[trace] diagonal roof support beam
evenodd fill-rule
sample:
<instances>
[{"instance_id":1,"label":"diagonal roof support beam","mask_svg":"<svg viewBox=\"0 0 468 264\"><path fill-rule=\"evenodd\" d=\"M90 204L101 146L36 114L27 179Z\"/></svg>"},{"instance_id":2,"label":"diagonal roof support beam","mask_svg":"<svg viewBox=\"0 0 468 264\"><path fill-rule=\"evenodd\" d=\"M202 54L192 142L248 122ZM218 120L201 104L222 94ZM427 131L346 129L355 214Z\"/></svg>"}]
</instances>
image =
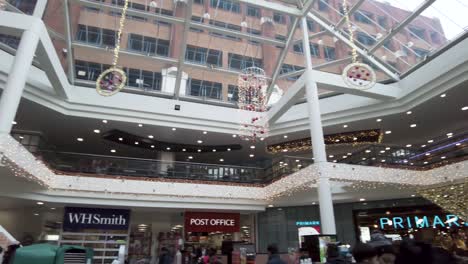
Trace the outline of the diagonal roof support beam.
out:
<instances>
[{"instance_id":1,"label":"diagonal roof support beam","mask_svg":"<svg viewBox=\"0 0 468 264\"><path fill-rule=\"evenodd\" d=\"M185 59L185 55L187 47L187 43L188 33L190 28L190 24L192 13L192 8L193 0L187 0L186 4L184 29L181 43L180 44L180 52L178 60L177 74L176 79L174 91L174 99L179 99L180 93L180 88L182 79L184 63Z\"/></svg>"},{"instance_id":2,"label":"diagonal roof support beam","mask_svg":"<svg viewBox=\"0 0 468 264\"><path fill-rule=\"evenodd\" d=\"M343 42L351 48L355 48L357 52L363 57L369 61L385 73L391 78L395 80L400 80L399 75L389 69L389 68L369 54L366 50L359 47L348 39L343 33L342 31L331 26L326 22L313 13L309 12L308 17L312 19L325 29L333 34L337 38Z\"/></svg>"},{"instance_id":3,"label":"diagonal roof support beam","mask_svg":"<svg viewBox=\"0 0 468 264\"><path fill-rule=\"evenodd\" d=\"M349 17L353 16L354 11L355 13L364 2L366 0L358 0L348 11ZM346 21L346 19L344 15L338 22L336 25L336 28L340 28Z\"/></svg>"},{"instance_id":4,"label":"diagonal roof support beam","mask_svg":"<svg viewBox=\"0 0 468 264\"><path fill-rule=\"evenodd\" d=\"M393 28L390 31L385 37L380 39L371 49L370 47L369 53L372 54L386 42L403 29L410 23L415 19L425 10L435 2L437 0L427 0L424 2L413 11L408 17Z\"/></svg>"},{"instance_id":5,"label":"diagonal roof support beam","mask_svg":"<svg viewBox=\"0 0 468 264\"><path fill-rule=\"evenodd\" d=\"M273 89L280 73L284 61L289 52L291 46L292 46L294 34L296 29L299 22L299 18L294 18L294 22L290 25L290 29L289 34L287 38L285 47L282 50L277 62L276 67L273 73L270 85L267 90L267 98L266 102L268 102L273 91Z\"/></svg>"},{"instance_id":6,"label":"diagonal roof support beam","mask_svg":"<svg viewBox=\"0 0 468 264\"><path fill-rule=\"evenodd\" d=\"M301 16L306 16L308 13L310 11L317 0L307 0L307 1L302 8L302 11L303 15Z\"/></svg>"},{"instance_id":7,"label":"diagonal roof support beam","mask_svg":"<svg viewBox=\"0 0 468 264\"><path fill-rule=\"evenodd\" d=\"M241 3L244 3L253 6L259 7L263 9L266 9L281 13L290 15L296 17L302 17L303 15L302 11L300 9L289 6L284 5L284 4L262 0L235 0Z\"/></svg>"}]
</instances>

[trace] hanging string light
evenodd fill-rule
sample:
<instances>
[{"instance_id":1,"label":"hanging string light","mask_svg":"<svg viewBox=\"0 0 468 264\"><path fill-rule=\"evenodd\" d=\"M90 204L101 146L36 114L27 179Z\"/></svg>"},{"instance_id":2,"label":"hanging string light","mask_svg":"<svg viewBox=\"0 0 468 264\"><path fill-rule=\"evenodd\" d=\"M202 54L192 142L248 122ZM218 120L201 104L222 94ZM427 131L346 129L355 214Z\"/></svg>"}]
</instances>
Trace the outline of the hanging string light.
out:
<instances>
[{"instance_id":1,"label":"hanging string light","mask_svg":"<svg viewBox=\"0 0 468 264\"><path fill-rule=\"evenodd\" d=\"M113 63L112 67L108 69L101 73L96 82L96 89L99 94L103 96L111 96L117 93L124 88L127 78L125 72L121 69L117 68L121 43L121 37L126 19L126 15L128 7L129 1L125 0L120 19L119 27L116 44L114 50L114 54Z\"/></svg>"},{"instance_id":2,"label":"hanging string light","mask_svg":"<svg viewBox=\"0 0 468 264\"><path fill-rule=\"evenodd\" d=\"M376 73L370 65L363 63L357 61L357 48L354 41L354 29L352 25L350 20L350 16L348 10L347 0L343 0L343 9L345 20L347 24L349 36L349 39L352 44L352 63L346 66L343 71L342 76L344 80L345 84L352 88L363 90L369 89L373 87L376 83Z\"/></svg>"}]
</instances>

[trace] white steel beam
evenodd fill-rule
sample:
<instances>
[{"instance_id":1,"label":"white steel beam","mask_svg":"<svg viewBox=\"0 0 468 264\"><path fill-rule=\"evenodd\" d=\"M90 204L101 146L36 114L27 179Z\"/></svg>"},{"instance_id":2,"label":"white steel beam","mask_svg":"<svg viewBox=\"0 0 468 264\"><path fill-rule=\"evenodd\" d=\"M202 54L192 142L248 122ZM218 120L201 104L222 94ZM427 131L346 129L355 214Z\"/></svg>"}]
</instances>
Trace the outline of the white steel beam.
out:
<instances>
[{"instance_id":1,"label":"white steel beam","mask_svg":"<svg viewBox=\"0 0 468 264\"><path fill-rule=\"evenodd\" d=\"M415 19L425 10L435 2L437 0L427 0L421 4L406 18L398 24L393 28L390 31L386 36L382 38L371 48L370 47L369 53L372 54L387 41L389 40L395 35L402 30L410 23Z\"/></svg>"},{"instance_id":2,"label":"white steel beam","mask_svg":"<svg viewBox=\"0 0 468 264\"><path fill-rule=\"evenodd\" d=\"M35 17L40 18L42 18L44 14L47 4L48 1L46 0L38 0L36 3L34 10L32 15Z\"/></svg>"},{"instance_id":3,"label":"white steel beam","mask_svg":"<svg viewBox=\"0 0 468 264\"><path fill-rule=\"evenodd\" d=\"M267 113L267 120L271 126L273 124L296 103L297 100L303 97L304 93L305 82L306 78L304 74L291 86L290 86L286 92L281 98Z\"/></svg>"},{"instance_id":4,"label":"white steel beam","mask_svg":"<svg viewBox=\"0 0 468 264\"><path fill-rule=\"evenodd\" d=\"M281 13L282 13L297 17L302 17L303 15L302 10L299 9L294 7L285 5L280 3L266 1L264 0L237 0L238 2L243 3L250 5L259 7L263 9L266 9Z\"/></svg>"},{"instance_id":5,"label":"white steel beam","mask_svg":"<svg viewBox=\"0 0 468 264\"><path fill-rule=\"evenodd\" d=\"M68 79L71 84L74 84L75 81L74 54L72 46L72 35L71 37L72 31L70 17L69 0L64 0L63 6L64 10L63 9L64 14L65 22L64 20L65 26L65 35L67 51L67 73Z\"/></svg>"},{"instance_id":6,"label":"white steel beam","mask_svg":"<svg viewBox=\"0 0 468 264\"><path fill-rule=\"evenodd\" d=\"M192 13L192 8L193 0L187 0L186 4L185 13L185 17L184 30L182 34L182 40L180 44L180 55L179 53L177 72L176 81L174 91L174 99L178 100L180 95L180 89L182 78L187 44L188 33L190 28L190 24ZM175 8L179 8L177 6L177 2L175 2ZM178 2L182 4L184 3L180 2Z\"/></svg>"},{"instance_id":7,"label":"white steel beam","mask_svg":"<svg viewBox=\"0 0 468 264\"><path fill-rule=\"evenodd\" d=\"M291 46L292 46L294 34L296 30L297 26L299 22L299 18L294 18L293 23L291 23L288 36L286 41L286 45L285 46L281 52L277 62L276 65L275 69L273 73L270 85L267 90L267 99L266 101L268 102L271 95L274 87L282 68L283 63L285 59L289 52Z\"/></svg>"},{"instance_id":8,"label":"white steel beam","mask_svg":"<svg viewBox=\"0 0 468 264\"><path fill-rule=\"evenodd\" d=\"M302 10L302 15L303 17L307 15L307 14L312 8L316 1L317 0L307 0L305 4L303 5Z\"/></svg>"},{"instance_id":9,"label":"white steel beam","mask_svg":"<svg viewBox=\"0 0 468 264\"><path fill-rule=\"evenodd\" d=\"M352 14L358 10L358 8L362 5L365 0L358 0L348 11L349 16L351 19ZM339 28L346 22L346 18L343 14L343 16L334 27Z\"/></svg>"},{"instance_id":10,"label":"white steel beam","mask_svg":"<svg viewBox=\"0 0 468 264\"><path fill-rule=\"evenodd\" d=\"M340 30L335 28L331 26L323 20L313 13L309 12L308 17L312 19L325 29L330 32L336 37L352 48L355 48L358 53L377 67L385 73L390 77L395 80L400 80L399 75L390 70L389 68L377 60L372 56L365 50L357 46L352 42L345 36L343 34Z\"/></svg>"}]
</instances>

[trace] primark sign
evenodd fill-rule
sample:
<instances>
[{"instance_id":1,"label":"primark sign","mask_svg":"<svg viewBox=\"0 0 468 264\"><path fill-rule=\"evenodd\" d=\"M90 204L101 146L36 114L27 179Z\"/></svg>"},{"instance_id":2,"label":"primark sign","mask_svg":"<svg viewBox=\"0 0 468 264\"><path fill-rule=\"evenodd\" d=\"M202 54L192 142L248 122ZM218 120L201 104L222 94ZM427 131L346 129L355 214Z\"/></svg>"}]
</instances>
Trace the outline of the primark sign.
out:
<instances>
[{"instance_id":1,"label":"primark sign","mask_svg":"<svg viewBox=\"0 0 468 264\"><path fill-rule=\"evenodd\" d=\"M118 209L85 208L71 207L66 207L65 210L63 225L63 229L66 231L74 231L86 229L95 229L118 230L128 230L129 226L130 218L130 210Z\"/></svg>"},{"instance_id":2,"label":"primark sign","mask_svg":"<svg viewBox=\"0 0 468 264\"><path fill-rule=\"evenodd\" d=\"M466 223L461 219L457 216L452 214L448 214L444 215L435 215L429 216L425 215L411 216L401 216L387 217L383 217L379 219L380 229L409 229L416 228L414 229L427 228L436 228L459 227L468 226L468 223Z\"/></svg>"}]
</instances>

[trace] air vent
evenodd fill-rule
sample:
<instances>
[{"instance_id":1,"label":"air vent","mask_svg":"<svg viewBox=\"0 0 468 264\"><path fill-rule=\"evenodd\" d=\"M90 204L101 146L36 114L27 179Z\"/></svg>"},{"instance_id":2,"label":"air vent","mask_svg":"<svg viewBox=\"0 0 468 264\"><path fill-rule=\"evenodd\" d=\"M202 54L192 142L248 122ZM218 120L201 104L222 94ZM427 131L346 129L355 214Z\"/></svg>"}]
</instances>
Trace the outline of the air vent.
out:
<instances>
[{"instance_id":1,"label":"air vent","mask_svg":"<svg viewBox=\"0 0 468 264\"><path fill-rule=\"evenodd\" d=\"M71 253L65 253L64 258L64 264L86 264L86 254L85 252L81 253L75 253L69 252Z\"/></svg>"}]
</instances>

